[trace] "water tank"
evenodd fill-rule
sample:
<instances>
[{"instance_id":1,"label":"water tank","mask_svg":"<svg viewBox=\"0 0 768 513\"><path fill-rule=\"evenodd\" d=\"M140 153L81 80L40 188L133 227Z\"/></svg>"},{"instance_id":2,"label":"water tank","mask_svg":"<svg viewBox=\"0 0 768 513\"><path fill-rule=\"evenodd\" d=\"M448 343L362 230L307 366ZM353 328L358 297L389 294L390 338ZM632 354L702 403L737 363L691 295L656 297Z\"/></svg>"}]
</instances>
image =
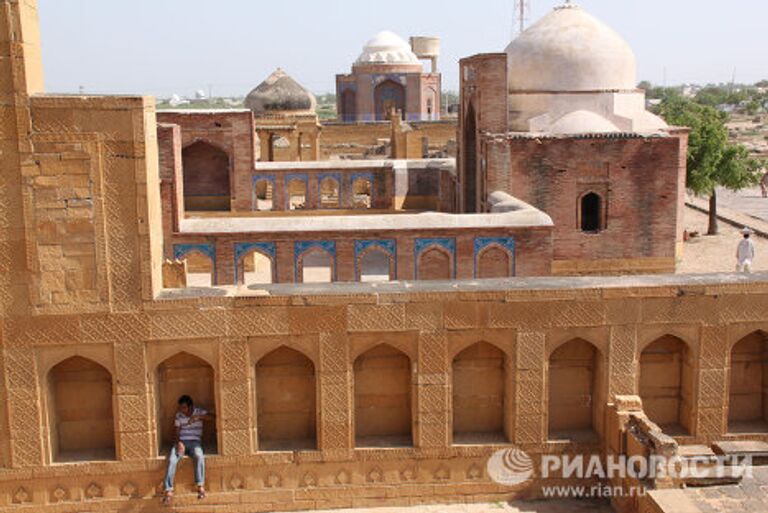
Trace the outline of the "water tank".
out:
<instances>
[{"instance_id":1,"label":"water tank","mask_svg":"<svg viewBox=\"0 0 768 513\"><path fill-rule=\"evenodd\" d=\"M413 52L421 59L429 59L439 57L441 48L441 42L440 38L436 37L415 36L410 38L410 42Z\"/></svg>"}]
</instances>

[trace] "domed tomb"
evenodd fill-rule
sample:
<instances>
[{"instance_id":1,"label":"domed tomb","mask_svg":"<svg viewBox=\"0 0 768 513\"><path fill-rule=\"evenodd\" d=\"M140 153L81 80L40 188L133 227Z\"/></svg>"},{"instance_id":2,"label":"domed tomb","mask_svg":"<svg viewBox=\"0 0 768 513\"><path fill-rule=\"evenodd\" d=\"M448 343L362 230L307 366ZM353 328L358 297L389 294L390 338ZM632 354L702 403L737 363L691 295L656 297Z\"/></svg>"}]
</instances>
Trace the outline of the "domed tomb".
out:
<instances>
[{"instance_id":1,"label":"domed tomb","mask_svg":"<svg viewBox=\"0 0 768 513\"><path fill-rule=\"evenodd\" d=\"M543 92L570 92L636 90L636 58L631 48L618 33L577 6L569 3L557 8L526 30L507 47L508 69L508 84L510 92L532 91Z\"/></svg>"},{"instance_id":2,"label":"domed tomb","mask_svg":"<svg viewBox=\"0 0 768 513\"><path fill-rule=\"evenodd\" d=\"M266 80L248 94L245 101L245 106L253 112L255 116L280 113L315 113L317 102L315 96L303 87L281 69L274 71Z\"/></svg>"}]
</instances>

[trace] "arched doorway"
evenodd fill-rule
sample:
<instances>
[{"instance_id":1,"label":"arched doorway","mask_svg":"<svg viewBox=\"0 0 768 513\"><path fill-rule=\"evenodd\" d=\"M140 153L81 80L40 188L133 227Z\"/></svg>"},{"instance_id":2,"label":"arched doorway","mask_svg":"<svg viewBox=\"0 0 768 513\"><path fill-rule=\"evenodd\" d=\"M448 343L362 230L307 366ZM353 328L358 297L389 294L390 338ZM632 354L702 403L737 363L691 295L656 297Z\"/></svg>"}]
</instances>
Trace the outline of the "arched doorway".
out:
<instances>
[{"instance_id":1,"label":"arched doorway","mask_svg":"<svg viewBox=\"0 0 768 513\"><path fill-rule=\"evenodd\" d=\"M354 364L355 433L357 447L377 447L408 446L412 445L411 384L411 366L409 356L387 344L382 344L371 349L357 358Z\"/></svg>"},{"instance_id":2,"label":"arched doorway","mask_svg":"<svg viewBox=\"0 0 768 513\"><path fill-rule=\"evenodd\" d=\"M667 335L656 340L642 351L640 358L640 392L645 412L649 419L660 426L667 434L673 436L688 435L690 432L693 402L694 365L690 360L690 352L686 343L675 336Z\"/></svg>"},{"instance_id":3,"label":"arched doorway","mask_svg":"<svg viewBox=\"0 0 768 513\"><path fill-rule=\"evenodd\" d=\"M184 351L163 361L157 368L155 376L155 391L158 446L162 455L167 454L175 439L174 426L174 421L178 408L178 399L185 394L192 397L196 407L200 407L212 413L216 413L214 383L214 372L213 367L203 360ZM216 423L205 423L203 441L205 453L217 453L217 436Z\"/></svg>"},{"instance_id":4,"label":"arched doorway","mask_svg":"<svg viewBox=\"0 0 768 513\"><path fill-rule=\"evenodd\" d=\"M463 127L463 144L464 174L463 178L464 213L476 213L478 208L477 199L477 135L476 116L474 107L471 103L467 110Z\"/></svg>"},{"instance_id":5,"label":"arched doorway","mask_svg":"<svg viewBox=\"0 0 768 513\"><path fill-rule=\"evenodd\" d=\"M315 369L313 361L297 351L286 347L282 347L261 358L256 367L257 430L260 450L314 450L316 446L316 402Z\"/></svg>"},{"instance_id":6,"label":"arched doorway","mask_svg":"<svg viewBox=\"0 0 768 513\"><path fill-rule=\"evenodd\" d=\"M182 152L184 189L185 209L189 211L229 211L231 207L230 170L230 162L228 154L216 146L203 141L199 141L184 148Z\"/></svg>"},{"instance_id":7,"label":"arched doorway","mask_svg":"<svg viewBox=\"0 0 768 513\"><path fill-rule=\"evenodd\" d=\"M601 196L594 192L590 192L582 197L580 204L580 215L581 231L589 233L595 233L600 232L603 228L603 202Z\"/></svg>"},{"instance_id":8,"label":"arched doorway","mask_svg":"<svg viewBox=\"0 0 768 513\"><path fill-rule=\"evenodd\" d=\"M763 434L768 433L768 337L765 333L758 331L743 338L732 348L731 357L728 419L729 432L739 434Z\"/></svg>"},{"instance_id":9,"label":"arched doorway","mask_svg":"<svg viewBox=\"0 0 768 513\"><path fill-rule=\"evenodd\" d=\"M506 379L505 354L495 346L485 342L479 342L464 350L455 357L452 365L453 435L455 444L481 444L504 443L508 441L505 434L505 383Z\"/></svg>"},{"instance_id":10,"label":"arched doorway","mask_svg":"<svg viewBox=\"0 0 768 513\"><path fill-rule=\"evenodd\" d=\"M80 357L72 357L60 363L51 369L48 375L48 405L50 432L51 455L54 462L92 461L115 460L115 438L114 431L112 377L109 371L93 361Z\"/></svg>"},{"instance_id":11,"label":"arched doorway","mask_svg":"<svg viewBox=\"0 0 768 513\"><path fill-rule=\"evenodd\" d=\"M565 343L554 351L549 358L549 377L548 398L549 438L556 440L570 440L587 442L596 441L601 430L601 421L603 413L604 365L599 351L594 345L587 341L578 338Z\"/></svg>"},{"instance_id":12,"label":"arched doorway","mask_svg":"<svg viewBox=\"0 0 768 513\"><path fill-rule=\"evenodd\" d=\"M392 80L385 80L375 87L374 93L376 120L383 121L390 119L390 114L393 109L399 112L405 118L406 110L406 105L405 101L406 97L404 86L399 83Z\"/></svg>"}]
</instances>

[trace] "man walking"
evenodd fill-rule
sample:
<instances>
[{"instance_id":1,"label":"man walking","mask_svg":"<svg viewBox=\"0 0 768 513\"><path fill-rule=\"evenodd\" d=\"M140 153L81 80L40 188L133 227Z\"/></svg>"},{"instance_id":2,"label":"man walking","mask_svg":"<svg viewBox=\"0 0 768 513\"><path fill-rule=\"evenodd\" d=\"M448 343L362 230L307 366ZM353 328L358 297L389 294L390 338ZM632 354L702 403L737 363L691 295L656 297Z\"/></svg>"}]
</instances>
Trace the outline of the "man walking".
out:
<instances>
[{"instance_id":1,"label":"man walking","mask_svg":"<svg viewBox=\"0 0 768 513\"><path fill-rule=\"evenodd\" d=\"M768 198L768 169L766 169L765 173L762 179L761 180L760 185L763 199L764 198Z\"/></svg>"},{"instance_id":2,"label":"man walking","mask_svg":"<svg viewBox=\"0 0 768 513\"><path fill-rule=\"evenodd\" d=\"M748 228L744 228L742 232L743 234L743 239L739 244L737 250L737 272L751 273L752 266L755 256L755 247L753 242L751 239L752 230Z\"/></svg>"},{"instance_id":3,"label":"man walking","mask_svg":"<svg viewBox=\"0 0 768 513\"><path fill-rule=\"evenodd\" d=\"M185 395L178 399L178 411L174 420L175 434L175 444L170 453L168 460L168 465L164 485L165 494L162 504L170 506L172 502L175 476L178 464L185 455L192 457L195 465L194 471L195 481L198 492L198 499L202 500L206 497L205 486L205 462L202 444L204 421L212 421L215 417L202 408L195 407L192 397Z\"/></svg>"}]
</instances>

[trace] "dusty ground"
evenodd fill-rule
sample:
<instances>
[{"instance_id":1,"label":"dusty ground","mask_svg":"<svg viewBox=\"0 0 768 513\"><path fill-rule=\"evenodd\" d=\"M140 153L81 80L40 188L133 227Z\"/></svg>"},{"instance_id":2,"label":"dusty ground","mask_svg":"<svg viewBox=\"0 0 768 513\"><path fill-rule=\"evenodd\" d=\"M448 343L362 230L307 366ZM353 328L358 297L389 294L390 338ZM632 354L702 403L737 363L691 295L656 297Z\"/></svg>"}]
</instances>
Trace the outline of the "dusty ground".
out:
<instances>
[{"instance_id":1,"label":"dusty ground","mask_svg":"<svg viewBox=\"0 0 768 513\"><path fill-rule=\"evenodd\" d=\"M684 257L678 268L678 273L684 274L716 272L734 272L736 264L736 249L743 236L738 229L720 221L720 235L713 237L703 235L686 243ZM685 226L689 232L697 231L701 234L706 234L708 223L708 216L686 207L685 214ZM756 248L756 259L753 266L753 271L768 271L768 240L758 237L754 237Z\"/></svg>"},{"instance_id":2,"label":"dusty ground","mask_svg":"<svg viewBox=\"0 0 768 513\"><path fill-rule=\"evenodd\" d=\"M511 504L503 503L466 505L444 505L386 508L368 508L337 510L331 513L613 513L613 508L601 502L564 500L556 501L521 503L516 502ZM317 511L311 513L327 513Z\"/></svg>"}]
</instances>

